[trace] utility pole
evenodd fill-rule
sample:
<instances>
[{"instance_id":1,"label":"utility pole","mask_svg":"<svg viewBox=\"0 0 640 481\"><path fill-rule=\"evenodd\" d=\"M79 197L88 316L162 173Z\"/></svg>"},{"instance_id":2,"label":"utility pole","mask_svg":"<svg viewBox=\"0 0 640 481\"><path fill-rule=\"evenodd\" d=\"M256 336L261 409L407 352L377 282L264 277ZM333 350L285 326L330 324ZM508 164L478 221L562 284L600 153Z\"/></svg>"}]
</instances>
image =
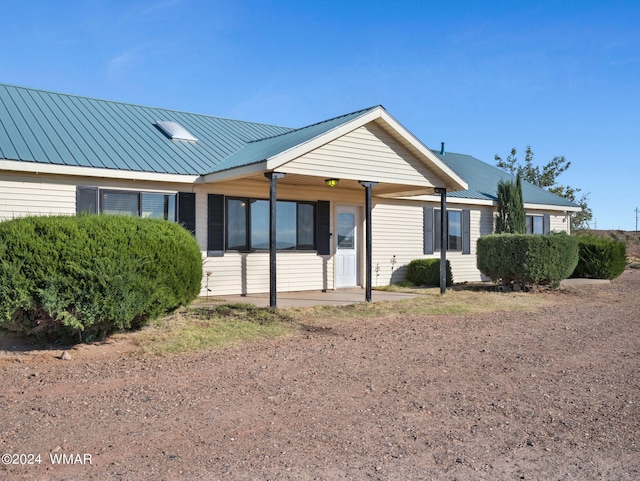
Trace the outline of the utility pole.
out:
<instances>
[{"instance_id":1,"label":"utility pole","mask_svg":"<svg viewBox=\"0 0 640 481\"><path fill-rule=\"evenodd\" d=\"M638 233L638 219L639 209L637 206L635 209L635 215L636 213L635 220L635 230L636 236Z\"/></svg>"}]
</instances>

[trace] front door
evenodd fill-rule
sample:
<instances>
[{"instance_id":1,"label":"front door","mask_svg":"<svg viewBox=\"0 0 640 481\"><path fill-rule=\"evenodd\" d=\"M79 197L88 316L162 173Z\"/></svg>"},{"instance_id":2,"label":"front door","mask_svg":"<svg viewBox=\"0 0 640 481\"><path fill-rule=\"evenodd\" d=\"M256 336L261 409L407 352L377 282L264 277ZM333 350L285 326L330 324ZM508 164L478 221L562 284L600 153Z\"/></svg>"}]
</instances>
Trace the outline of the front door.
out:
<instances>
[{"instance_id":1,"label":"front door","mask_svg":"<svg viewBox=\"0 0 640 481\"><path fill-rule=\"evenodd\" d=\"M358 218L359 208L350 206L337 206L337 241L335 261L336 277L336 287L354 287L358 285Z\"/></svg>"}]
</instances>

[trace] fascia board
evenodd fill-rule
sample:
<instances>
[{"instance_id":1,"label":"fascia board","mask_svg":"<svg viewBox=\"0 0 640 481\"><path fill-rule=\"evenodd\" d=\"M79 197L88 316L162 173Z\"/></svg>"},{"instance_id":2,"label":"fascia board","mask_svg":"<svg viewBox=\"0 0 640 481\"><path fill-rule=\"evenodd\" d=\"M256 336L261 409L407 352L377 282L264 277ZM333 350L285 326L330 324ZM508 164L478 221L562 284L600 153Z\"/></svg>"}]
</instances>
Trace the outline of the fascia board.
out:
<instances>
[{"instance_id":1,"label":"fascia board","mask_svg":"<svg viewBox=\"0 0 640 481\"><path fill-rule=\"evenodd\" d=\"M232 168L227 170L205 174L202 178L203 183L210 183L231 180L267 171L266 167L267 163L266 161L262 161L240 167Z\"/></svg>"},{"instance_id":2,"label":"fascia board","mask_svg":"<svg viewBox=\"0 0 640 481\"><path fill-rule=\"evenodd\" d=\"M443 174L451 179L452 183L456 186L456 190L468 190L468 186L467 182L448 166L443 162L429 149L394 118L385 111L382 111L380 117L392 128L400 134L417 150L423 155Z\"/></svg>"},{"instance_id":3,"label":"fascia board","mask_svg":"<svg viewBox=\"0 0 640 481\"><path fill-rule=\"evenodd\" d=\"M16 172L22 172L38 174L47 174L106 178L126 180L139 180L160 182L183 183L192 184L200 182L201 176L197 175L170 174L97 168L91 167L70 166L6 160L0 160L0 171L4 170Z\"/></svg>"},{"instance_id":4,"label":"fascia board","mask_svg":"<svg viewBox=\"0 0 640 481\"><path fill-rule=\"evenodd\" d=\"M524 203L524 208L534 210L549 210L567 212L578 212L582 210L581 207L564 206L556 205L544 204L540 204Z\"/></svg>"},{"instance_id":5,"label":"fascia board","mask_svg":"<svg viewBox=\"0 0 640 481\"><path fill-rule=\"evenodd\" d=\"M490 206L494 206L498 204L494 201L481 199L476 199L453 197L447 197L446 200L447 204L463 204L467 205ZM408 200L428 202L440 202L440 195L419 195L421 196L405 197L404 199Z\"/></svg>"},{"instance_id":6,"label":"fascia board","mask_svg":"<svg viewBox=\"0 0 640 481\"><path fill-rule=\"evenodd\" d=\"M581 207L561 206L559 205L524 203L524 209L566 212L577 212L581 210ZM446 197L447 204L460 204L476 206L497 206L497 201L494 201L482 199L477 199L454 197ZM440 195L419 195L421 196L402 197L402 199L407 200L429 202L440 202Z\"/></svg>"}]
</instances>

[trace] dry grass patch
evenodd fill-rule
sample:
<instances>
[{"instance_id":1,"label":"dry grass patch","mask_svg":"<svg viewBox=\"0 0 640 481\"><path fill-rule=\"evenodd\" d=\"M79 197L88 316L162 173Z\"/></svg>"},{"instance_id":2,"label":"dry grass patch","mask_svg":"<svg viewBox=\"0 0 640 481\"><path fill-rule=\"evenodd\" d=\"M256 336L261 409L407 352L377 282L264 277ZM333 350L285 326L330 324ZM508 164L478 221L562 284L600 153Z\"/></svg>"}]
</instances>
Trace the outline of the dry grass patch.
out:
<instances>
[{"instance_id":1,"label":"dry grass patch","mask_svg":"<svg viewBox=\"0 0 640 481\"><path fill-rule=\"evenodd\" d=\"M136 345L139 352L161 355L228 347L242 342L263 340L291 334L309 323L320 325L338 321L347 322L352 319L376 318L394 315L428 316L435 315L459 315L506 311L532 312L551 302L549 297L532 293L503 293L467 290L450 290L444 295L440 295L439 289L416 289L404 288L406 292L418 292L420 297L398 301L364 302L347 306L319 306L300 308L262 308L247 304L226 304L214 306L201 306L196 304L161 319L140 331L131 335L131 341Z\"/></svg>"},{"instance_id":2,"label":"dry grass patch","mask_svg":"<svg viewBox=\"0 0 640 481\"><path fill-rule=\"evenodd\" d=\"M287 312L268 308L260 308L247 304L231 304L211 307L194 307L183 309L160 320L132 336L132 342L137 345L140 352L160 355L203 350L211 348L227 347L241 342L261 340L282 336L294 331L296 327L294 320Z\"/></svg>"},{"instance_id":3,"label":"dry grass patch","mask_svg":"<svg viewBox=\"0 0 640 481\"><path fill-rule=\"evenodd\" d=\"M448 290L445 295L441 295L438 288L400 288L398 292L408 292L419 293L420 297L398 301L385 301L370 303L360 303L348 306L318 306L303 308L289 309L298 320L322 322L337 319L344 320L387 316L391 314L404 315L458 315L505 311L535 312L538 308L550 304L551 300L547 296L531 293L504 293L468 290Z\"/></svg>"}]
</instances>

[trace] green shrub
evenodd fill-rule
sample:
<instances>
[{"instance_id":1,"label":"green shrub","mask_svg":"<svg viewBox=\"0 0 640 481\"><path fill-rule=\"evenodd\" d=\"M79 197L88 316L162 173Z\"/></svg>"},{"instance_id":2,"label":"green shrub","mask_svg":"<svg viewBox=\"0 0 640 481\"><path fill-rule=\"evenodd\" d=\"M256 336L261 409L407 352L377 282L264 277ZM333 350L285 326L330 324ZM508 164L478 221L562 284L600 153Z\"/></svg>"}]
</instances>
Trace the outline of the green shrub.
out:
<instances>
[{"instance_id":1,"label":"green shrub","mask_svg":"<svg viewBox=\"0 0 640 481\"><path fill-rule=\"evenodd\" d=\"M89 341L102 338L115 331L138 327L150 320L193 300L199 293L202 274L201 254L196 239L178 224L161 220L108 215L102 216L81 215L74 217L26 217L0 223L0 326L18 332L56 338L69 338Z\"/></svg>"},{"instance_id":2,"label":"green shrub","mask_svg":"<svg viewBox=\"0 0 640 481\"><path fill-rule=\"evenodd\" d=\"M556 287L562 279L567 278L573 271L578 261L578 244L576 239L564 233L552 233L545 235L498 234L485 236L478 239L477 248L477 266L480 271L496 282L501 280L503 285L518 283L522 285L549 285Z\"/></svg>"},{"instance_id":3,"label":"green shrub","mask_svg":"<svg viewBox=\"0 0 640 481\"><path fill-rule=\"evenodd\" d=\"M408 264L407 271L407 279L415 285L422 286L440 286L440 259L417 259L412 261ZM453 283L453 278L450 263L447 259L446 264L446 285L450 287Z\"/></svg>"},{"instance_id":4,"label":"green shrub","mask_svg":"<svg viewBox=\"0 0 640 481\"><path fill-rule=\"evenodd\" d=\"M594 235L581 235L577 237L579 244L579 261L571 277L607 279L613 279L621 275L626 266L626 247L623 242L610 238L606 238Z\"/></svg>"}]
</instances>

